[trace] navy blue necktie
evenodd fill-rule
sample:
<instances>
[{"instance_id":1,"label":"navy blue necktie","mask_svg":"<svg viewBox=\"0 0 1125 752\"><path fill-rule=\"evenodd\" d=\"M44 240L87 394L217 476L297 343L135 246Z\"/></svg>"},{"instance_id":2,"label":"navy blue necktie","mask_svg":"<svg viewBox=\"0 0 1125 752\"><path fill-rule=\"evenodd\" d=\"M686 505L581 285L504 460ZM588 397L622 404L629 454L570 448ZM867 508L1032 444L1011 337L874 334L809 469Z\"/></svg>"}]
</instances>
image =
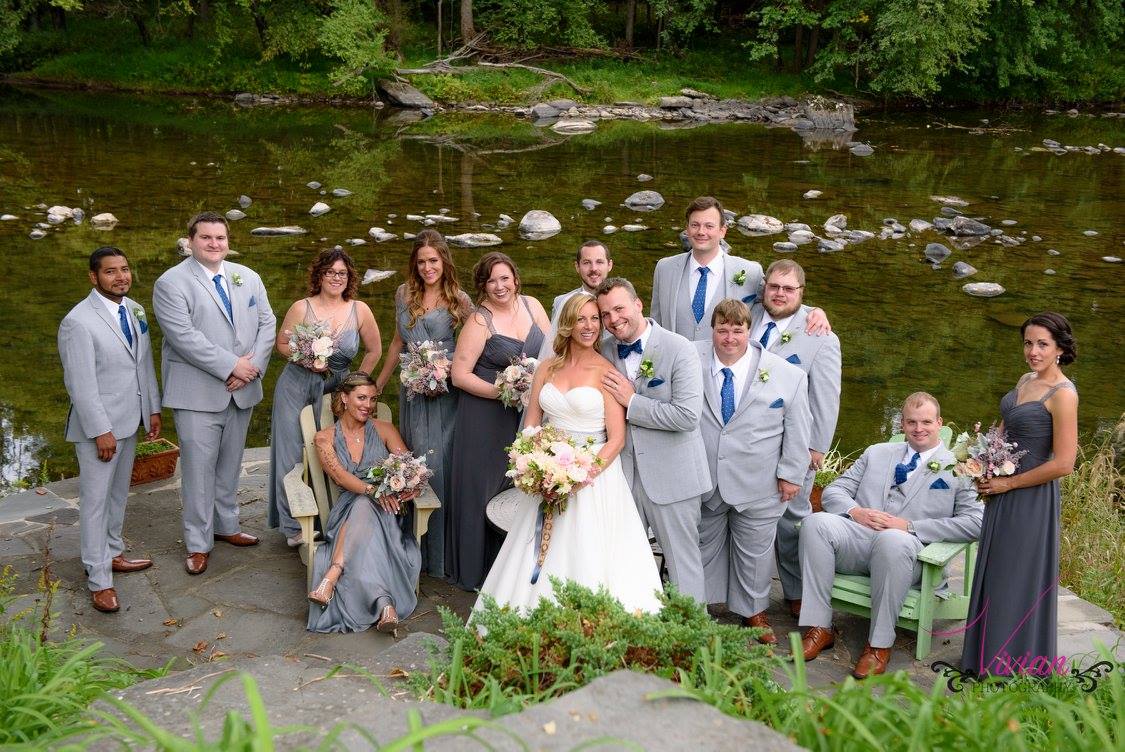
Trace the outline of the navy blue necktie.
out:
<instances>
[{"instance_id":1,"label":"navy blue necktie","mask_svg":"<svg viewBox=\"0 0 1125 752\"><path fill-rule=\"evenodd\" d=\"M767 324L765 331L759 341L761 345L764 349L768 347L769 340L772 332L776 327L776 323L770 320Z\"/></svg>"},{"instance_id":2,"label":"navy blue necktie","mask_svg":"<svg viewBox=\"0 0 1125 752\"><path fill-rule=\"evenodd\" d=\"M916 468L920 458L920 453L914 452L909 464L897 464L895 468L895 472L894 485L901 486L907 481L908 474Z\"/></svg>"},{"instance_id":3,"label":"navy blue necktie","mask_svg":"<svg viewBox=\"0 0 1125 752\"><path fill-rule=\"evenodd\" d=\"M721 399L721 413L724 424L728 423L735 411L735 401L734 394L733 373L730 368L722 368L721 372L724 378L720 393Z\"/></svg>"},{"instance_id":4,"label":"navy blue necktie","mask_svg":"<svg viewBox=\"0 0 1125 752\"><path fill-rule=\"evenodd\" d=\"M119 320L120 326L124 336L130 347L133 345L133 336L125 307L122 303L118 308Z\"/></svg>"},{"instance_id":5,"label":"navy blue necktie","mask_svg":"<svg viewBox=\"0 0 1125 752\"><path fill-rule=\"evenodd\" d=\"M701 275L695 290L692 302L692 310L696 323L699 323L703 318L705 310L707 287L707 276L710 271L708 267L702 266L698 269Z\"/></svg>"},{"instance_id":6,"label":"navy blue necktie","mask_svg":"<svg viewBox=\"0 0 1125 752\"><path fill-rule=\"evenodd\" d=\"M630 344L617 343L617 350L619 359L623 360L627 358L629 354L634 352L638 354L643 354L642 345L640 339Z\"/></svg>"},{"instance_id":7,"label":"navy blue necktie","mask_svg":"<svg viewBox=\"0 0 1125 752\"><path fill-rule=\"evenodd\" d=\"M222 283L222 274L216 274L213 278L214 285L221 300L224 305L230 319L233 324L233 312L231 302Z\"/></svg>"}]
</instances>

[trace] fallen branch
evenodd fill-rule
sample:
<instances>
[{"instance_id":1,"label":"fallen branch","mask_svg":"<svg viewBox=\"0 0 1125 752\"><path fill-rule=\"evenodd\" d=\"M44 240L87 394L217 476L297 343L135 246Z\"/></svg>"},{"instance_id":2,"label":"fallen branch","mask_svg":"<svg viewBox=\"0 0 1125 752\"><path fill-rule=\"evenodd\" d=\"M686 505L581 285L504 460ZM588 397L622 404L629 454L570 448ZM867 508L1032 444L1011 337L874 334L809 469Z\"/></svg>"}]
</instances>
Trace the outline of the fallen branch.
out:
<instances>
[{"instance_id":1,"label":"fallen branch","mask_svg":"<svg viewBox=\"0 0 1125 752\"><path fill-rule=\"evenodd\" d=\"M972 126L964 126L947 123L935 122L930 124L932 127L964 130L983 133L988 132L1004 134L1019 132L1031 132L1027 129L1004 127Z\"/></svg>"},{"instance_id":2,"label":"fallen branch","mask_svg":"<svg viewBox=\"0 0 1125 752\"><path fill-rule=\"evenodd\" d=\"M517 63L492 63L484 61L479 61L478 65L483 67L496 68L514 68L527 70L543 76L560 80L566 83L579 94L587 95L592 91L580 86L564 75L544 68Z\"/></svg>"}]
</instances>

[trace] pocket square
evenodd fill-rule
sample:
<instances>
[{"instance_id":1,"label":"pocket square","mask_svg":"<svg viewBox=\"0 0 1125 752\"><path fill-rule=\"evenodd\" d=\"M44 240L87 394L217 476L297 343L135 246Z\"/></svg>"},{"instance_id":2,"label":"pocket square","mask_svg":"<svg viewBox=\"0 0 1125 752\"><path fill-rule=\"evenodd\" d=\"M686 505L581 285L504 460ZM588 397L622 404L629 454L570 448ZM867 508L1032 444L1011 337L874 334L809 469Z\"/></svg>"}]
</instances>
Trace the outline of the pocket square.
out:
<instances>
[{"instance_id":1,"label":"pocket square","mask_svg":"<svg viewBox=\"0 0 1125 752\"><path fill-rule=\"evenodd\" d=\"M143 319L138 319L137 321L139 330L141 334L146 334L149 328L146 321Z\"/></svg>"},{"instance_id":2,"label":"pocket square","mask_svg":"<svg viewBox=\"0 0 1125 752\"><path fill-rule=\"evenodd\" d=\"M743 302L749 305L753 303L758 296L755 294L751 294L742 298L742 302Z\"/></svg>"},{"instance_id":3,"label":"pocket square","mask_svg":"<svg viewBox=\"0 0 1125 752\"><path fill-rule=\"evenodd\" d=\"M657 377L647 382L647 387L657 387L665 383L664 379Z\"/></svg>"},{"instance_id":4,"label":"pocket square","mask_svg":"<svg viewBox=\"0 0 1125 752\"><path fill-rule=\"evenodd\" d=\"M777 398L774 402L770 404L769 408L781 408L784 406L784 402L782 398Z\"/></svg>"},{"instance_id":5,"label":"pocket square","mask_svg":"<svg viewBox=\"0 0 1125 752\"><path fill-rule=\"evenodd\" d=\"M801 363L799 356L795 353L786 358L787 362L797 365Z\"/></svg>"},{"instance_id":6,"label":"pocket square","mask_svg":"<svg viewBox=\"0 0 1125 752\"><path fill-rule=\"evenodd\" d=\"M938 478L930 485L930 489L944 490L948 490L949 486L944 479Z\"/></svg>"},{"instance_id":7,"label":"pocket square","mask_svg":"<svg viewBox=\"0 0 1125 752\"><path fill-rule=\"evenodd\" d=\"M255 296L251 296L249 300L248 307L252 307L256 306L256 300Z\"/></svg>"}]
</instances>

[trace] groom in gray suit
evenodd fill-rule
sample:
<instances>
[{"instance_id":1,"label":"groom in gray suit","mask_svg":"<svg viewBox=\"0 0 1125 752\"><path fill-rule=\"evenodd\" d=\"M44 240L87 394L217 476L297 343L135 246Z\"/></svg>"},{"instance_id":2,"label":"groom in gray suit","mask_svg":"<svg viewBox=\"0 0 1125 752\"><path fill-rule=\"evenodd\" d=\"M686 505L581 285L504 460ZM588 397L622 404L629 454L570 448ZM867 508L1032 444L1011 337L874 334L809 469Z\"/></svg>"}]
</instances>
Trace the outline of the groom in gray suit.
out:
<instances>
[{"instance_id":1,"label":"groom in gray suit","mask_svg":"<svg viewBox=\"0 0 1125 752\"><path fill-rule=\"evenodd\" d=\"M778 520L787 506L799 491L808 467L809 423L808 387L805 372L750 340L750 311L744 302L728 298L716 305L712 317L712 342L695 342L701 361L706 406L702 416L702 432L717 489L704 499L700 527L700 541L709 604L725 602L731 610L743 617L743 625L763 630L757 640L767 645L778 642L766 617L772 573L772 553Z\"/></svg>"},{"instance_id":2,"label":"groom in gray suit","mask_svg":"<svg viewBox=\"0 0 1125 752\"><path fill-rule=\"evenodd\" d=\"M698 357L691 343L643 316L643 306L632 284L620 277L608 278L598 287L597 298L604 328L612 335L603 340L602 353L616 368L602 377L605 388L626 411L627 429L625 446L620 455L622 468L644 522L653 530L661 547L672 583L683 593L705 603L705 587L698 531L701 495L709 494L713 486L700 428L703 405L703 389Z\"/></svg>"},{"instance_id":3,"label":"groom in gray suit","mask_svg":"<svg viewBox=\"0 0 1125 752\"><path fill-rule=\"evenodd\" d=\"M228 227L225 217L211 211L195 215L188 224L189 258L163 273L154 286L154 311L163 331L162 365L166 405L172 408L181 444L184 541L188 554L185 566L190 575L204 572L215 539L237 546L257 545L259 538L240 531L237 491L245 440L252 409L263 398L262 379L275 339L275 319L261 278L248 267L224 261L229 252Z\"/></svg>"},{"instance_id":4,"label":"groom in gray suit","mask_svg":"<svg viewBox=\"0 0 1125 752\"><path fill-rule=\"evenodd\" d=\"M831 593L835 572L871 575L872 618L866 646L853 671L855 679L885 672L895 636L895 623L911 586L920 581L921 567L915 558L924 545L938 541L966 542L978 539L984 509L971 482L953 475L954 456L940 439L940 406L935 398L922 391L906 397L901 413L906 442L872 444L853 465L823 491L822 502L825 511L810 515L801 526L799 546L804 595L798 624L807 628L803 640L804 660L811 660L833 644Z\"/></svg>"},{"instance_id":5,"label":"groom in gray suit","mask_svg":"<svg viewBox=\"0 0 1125 752\"><path fill-rule=\"evenodd\" d=\"M557 333L558 319L566 302L577 293L582 292L594 295L599 285L607 278L613 267L612 257L609 248L600 240L587 240L578 249L575 260L575 269L581 281L581 286L555 297L550 312L551 329L546 334L538 357L541 361L554 355L554 340Z\"/></svg>"},{"instance_id":6,"label":"groom in gray suit","mask_svg":"<svg viewBox=\"0 0 1125 752\"><path fill-rule=\"evenodd\" d=\"M161 406L144 308L127 296L133 279L126 255L118 248L106 246L92 252L89 262L89 278L94 287L88 296L68 313L59 326L58 343L65 385L71 401L65 432L66 439L74 443L79 465L79 503L81 553L94 608L104 612L118 612L119 604L111 573L135 572L150 567L151 559L125 559L122 528L135 452L137 430L147 428L146 440L157 439L161 430Z\"/></svg>"},{"instance_id":7,"label":"groom in gray suit","mask_svg":"<svg viewBox=\"0 0 1125 752\"><path fill-rule=\"evenodd\" d=\"M767 269L763 298L751 307L752 329L750 339L804 371L808 377L809 404L812 420L808 450L809 458L808 469L800 491L787 505L777 528L776 559L784 597L794 617L800 616L801 582L798 548L800 523L812 512L810 497L815 476L832 444L839 411L841 384L841 348L838 336L830 332L822 336L812 336L805 331L810 308L802 305L805 276L803 268L792 259L779 259Z\"/></svg>"}]
</instances>

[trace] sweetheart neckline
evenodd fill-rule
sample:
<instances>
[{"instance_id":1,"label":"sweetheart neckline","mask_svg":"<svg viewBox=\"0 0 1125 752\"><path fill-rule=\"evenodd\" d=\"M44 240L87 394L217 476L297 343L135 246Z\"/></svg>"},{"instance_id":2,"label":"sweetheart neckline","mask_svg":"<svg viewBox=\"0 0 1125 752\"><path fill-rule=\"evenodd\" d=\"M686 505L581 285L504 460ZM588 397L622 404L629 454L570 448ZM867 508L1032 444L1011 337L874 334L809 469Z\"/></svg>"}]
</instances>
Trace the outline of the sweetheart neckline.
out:
<instances>
[{"instance_id":1,"label":"sweetheart neckline","mask_svg":"<svg viewBox=\"0 0 1125 752\"><path fill-rule=\"evenodd\" d=\"M549 382L544 386L551 386L561 395L565 397L569 393L578 389L591 389L600 393L600 390L596 387L588 385L581 385L569 388L565 392L558 387L554 383Z\"/></svg>"}]
</instances>

